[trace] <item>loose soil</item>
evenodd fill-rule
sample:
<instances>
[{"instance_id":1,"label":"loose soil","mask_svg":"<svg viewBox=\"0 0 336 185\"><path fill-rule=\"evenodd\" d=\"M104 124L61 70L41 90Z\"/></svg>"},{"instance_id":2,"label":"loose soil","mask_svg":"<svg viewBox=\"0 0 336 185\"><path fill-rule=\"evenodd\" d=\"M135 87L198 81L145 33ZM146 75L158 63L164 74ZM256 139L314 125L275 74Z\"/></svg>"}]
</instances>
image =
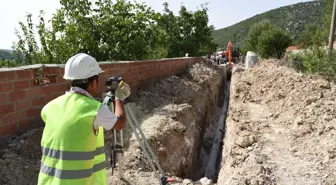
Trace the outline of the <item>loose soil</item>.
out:
<instances>
[{"instance_id":1,"label":"loose soil","mask_svg":"<svg viewBox=\"0 0 336 185\"><path fill-rule=\"evenodd\" d=\"M336 184L336 139L335 135L336 111L336 86L320 77L300 74L291 69L279 65L279 61L270 60L261 62L253 68L244 71L240 70L234 71L231 81L231 88L229 114L226 124L226 131L221 170L219 176L218 184L225 185L239 185L243 184L250 185L270 184L285 185L301 185Z\"/></svg>"},{"instance_id":2,"label":"loose soil","mask_svg":"<svg viewBox=\"0 0 336 185\"><path fill-rule=\"evenodd\" d=\"M209 152L213 138L212 133L216 127L212 124L216 116L219 92L221 84L221 78L217 69L210 62L202 62L194 65L185 73L178 76L172 76L150 85L139 90L133 100L134 103L129 104L136 116L151 146L158 157L162 167L168 175L174 176L177 182L173 184L192 184L190 180L183 180L183 178L197 179L198 177L202 177L206 163L206 157ZM12 137L0 143L0 184L9 185L36 185L39 170L41 154L40 143L43 127L40 127ZM147 160L141 152L139 145L129 127L128 127L124 134L125 144L124 164L125 174L125 180L118 180L111 173L109 161L110 159L110 149L112 136L111 131L105 134L107 163L108 167L107 173L109 185L124 185L122 184L141 185L157 185L158 181L154 177L151 169L148 164Z\"/></svg>"}]
</instances>

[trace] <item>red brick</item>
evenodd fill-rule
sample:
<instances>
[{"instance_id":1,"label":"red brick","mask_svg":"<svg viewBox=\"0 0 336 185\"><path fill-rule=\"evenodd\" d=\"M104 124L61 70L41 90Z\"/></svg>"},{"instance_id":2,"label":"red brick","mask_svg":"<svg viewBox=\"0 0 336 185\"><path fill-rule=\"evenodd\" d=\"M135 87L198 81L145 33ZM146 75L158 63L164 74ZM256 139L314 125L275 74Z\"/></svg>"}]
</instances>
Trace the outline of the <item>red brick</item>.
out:
<instances>
[{"instance_id":1,"label":"red brick","mask_svg":"<svg viewBox=\"0 0 336 185\"><path fill-rule=\"evenodd\" d=\"M17 78L18 80L27 79L32 79L33 77L33 71L32 69L29 69L25 70L20 70L16 71Z\"/></svg>"},{"instance_id":2,"label":"red brick","mask_svg":"<svg viewBox=\"0 0 336 185\"><path fill-rule=\"evenodd\" d=\"M63 76L64 74L64 68L58 68L58 74L59 76Z\"/></svg>"},{"instance_id":3,"label":"red brick","mask_svg":"<svg viewBox=\"0 0 336 185\"><path fill-rule=\"evenodd\" d=\"M65 91L69 90L70 86L71 85L67 83L64 83L60 84L54 85L54 92L60 92L65 93Z\"/></svg>"},{"instance_id":4,"label":"red brick","mask_svg":"<svg viewBox=\"0 0 336 185\"><path fill-rule=\"evenodd\" d=\"M48 78L51 84L52 83L56 83L57 81L57 76L52 76Z\"/></svg>"},{"instance_id":5,"label":"red brick","mask_svg":"<svg viewBox=\"0 0 336 185\"><path fill-rule=\"evenodd\" d=\"M6 104L0 105L0 115L4 114L8 114L9 113L14 112L14 105L11 103Z\"/></svg>"},{"instance_id":6,"label":"red brick","mask_svg":"<svg viewBox=\"0 0 336 185\"><path fill-rule=\"evenodd\" d=\"M11 92L9 95L9 98L10 102L21 100L25 99L25 95L26 95L25 91L22 90L20 91Z\"/></svg>"},{"instance_id":7,"label":"red brick","mask_svg":"<svg viewBox=\"0 0 336 185\"><path fill-rule=\"evenodd\" d=\"M112 69L108 71L110 71L117 74L118 73L119 74L123 73L127 73L131 72L130 67L128 66L125 67Z\"/></svg>"},{"instance_id":8,"label":"red brick","mask_svg":"<svg viewBox=\"0 0 336 185\"><path fill-rule=\"evenodd\" d=\"M54 87L56 86L52 85L47 85L49 86L45 86L41 87L41 92L44 94L49 94L54 92Z\"/></svg>"},{"instance_id":9,"label":"red brick","mask_svg":"<svg viewBox=\"0 0 336 185\"><path fill-rule=\"evenodd\" d=\"M56 83L66 83L66 80L61 76L57 76L56 81Z\"/></svg>"},{"instance_id":10,"label":"red brick","mask_svg":"<svg viewBox=\"0 0 336 185\"><path fill-rule=\"evenodd\" d=\"M18 122L19 121L25 120L26 116L25 111L18 111L8 114L7 115L7 121L9 124Z\"/></svg>"},{"instance_id":11,"label":"red brick","mask_svg":"<svg viewBox=\"0 0 336 185\"><path fill-rule=\"evenodd\" d=\"M58 76L59 71L59 67L49 67L47 70L50 75L52 75L57 74Z\"/></svg>"},{"instance_id":12,"label":"red brick","mask_svg":"<svg viewBox=\"0 0 336 185\"><path fill-rule=\"evenodd\" d=\"M0 127L0 136L5 136L15 133L17 130L17 125L15 124L10 124Z\"/></svg>"},{"instance_id":13,"label":"red brick","mask_svg":"<svg viewBox=\"0 0 336 185\"><path fill-rule=\"evenodd\" d=\"M6 125L7 123L7 115L6 114L2 114L1 116L0 114L0 128L2 125Z\"/></svg>"},{"instance_id":14,"label":"red brick","mask_svg":"<svg viewBox=\"0 0 336 185\"><path fill-rule=\"evenodd\" d=\"M30 80L30 87L33 88L40 85L36 84L38 83L38 80L37 79L34 79Z\"/></svg>"},{"instance_id":15,"label":"red brick","mask_svg":"<svg viewBox=\"0 0 336 185\"><path fill-rule=\"evenodd\" d=\"M16 91L29 88L30 86L30 81L28 80L23 80L25 81L20 81L14 82L14 91Z\"/></svg>"},{"instance_id":16,"label":"red brick","mask_svg":"<svg viewBox=\"0 0 336 185\"><path fill-rule=\"evenodd\" d=\"M11 82L1 82L0 85L0 92L8 92L13 91L13 83Z\"/></svg>"},{"instance_id":17,"label":"red brick","mask_svg":"<svg viewBox=\"0 0 336 185\"><path fill-rule=\"evenodd\" d=\"M33 107L27 110L26 111L26 117L29 118L35 118L40 117L41 108L39 107Z\"/></svg>"},{"instance_id":18,"label":"red brick","mask_svg":"<svg viewBox=\"0 0 336 185\"><path fill-rule=\"evenodd\" d=\"M6 93L0 93L0 104L3 104L8 103L8 94Z\"/></svg>"},{"instance_id":19,"label":"red brick","mask_svg":"<svg viewBox=\"0 0 336 185\"><path fill-rule=\"evenodd\" d=\"M109 64L109 68L114 68L112 69L116 68L120 68L125 66L125 64L121 63L111 63L113 64Z\"/></svg>"},{"instance_id":20,"label":"red brick","mask_svg":"<svg viewBox=\"0 0 336 185\"><path fill-rule=\"evenodd\" d=\"M43 87L35 87L33 88L27 89L26 92L26 97L28 97L28 98L37 96L41 95L42 91L41 88Z\"/></svg>"},{"instance_id":21,"label":"red brick","mask_svg":"<svg viewBox=\"0 0 336 185\"><path fill-rule=\"evenodd\" d=\"M136 72L153 72L152 69L153 71L153 67L149 66L141 66L136 68Z\"/></svg>"},{"instance_id":22,"label":"red brick","mask_svg":"<svg viewBox=\"0 0 336 185\"><path fill-rule=\"evenodd\" d=\"M49 95L45 97L45 100L46 104L53 100L54 99L64 94L65 93L57 92L59 93L55 92L57 93L49 94Z\"/></svg>"},{"instance_id":23,"label":"red brick","mask_svg":"<svg viewBox=\"0 0 336 185\"><path fill-rule=\"evenodd\" d=\"M140 79L138 78L142 75L138 73L136 74L126 74L122 76L125 82L128 83L130 81Z\"/></svg>"},{"instance_id":24,"label":"red brick","mask_svg":"<svg viewBox=\"0 0 336 185\"><path fill-rule=\"evenodd\" d=\"M22 130L30 126L31 125L31 121L27 119L25 120L19 121L18 126L18 130Z\"/></svg>"},{"instance_id":25,"label":"red brick","mask_svg":"<svg viewBox=\"0 0 336 185\"><path fill-rule=\"evenodd\" d=\"M107 70L111 67L110 66L109 64L101 64L100 66L104 72L105 71Z\"/></svg>"},{"instance_id":26,"label":"red brick","mask_svg":"<svg viewBox=\"0 0 336 185\"><path fill-rule=\"evenodd\" d=\"M33 99L31 104L33 107L38 106L43 106L45 104L45 100L44 97L40 97L42 96L38 97L37 97Z\"/></svg>"},{"instance_id":27,"label":"red brick","mask_svg":"<svg viewBox=\"0 0 336 185\"><path fill-rule=\"evenodd\" d=\"M8 81L15 80L16 78L15 71L7 71L5 72L0 72L0 81Z\"/></svg>"},{"instance_id":28,"label":"red brick","mask_svg":"<svg viewBox=\"0 0 336 185\"><path fill-rule=\"evenodd\" d=\"M27 109L31 107L32 107L32 100L28 99L29 100L25 99L27 100L22 100L14 102L15 106L15 111Z\"/></svg>"}]
</instances>

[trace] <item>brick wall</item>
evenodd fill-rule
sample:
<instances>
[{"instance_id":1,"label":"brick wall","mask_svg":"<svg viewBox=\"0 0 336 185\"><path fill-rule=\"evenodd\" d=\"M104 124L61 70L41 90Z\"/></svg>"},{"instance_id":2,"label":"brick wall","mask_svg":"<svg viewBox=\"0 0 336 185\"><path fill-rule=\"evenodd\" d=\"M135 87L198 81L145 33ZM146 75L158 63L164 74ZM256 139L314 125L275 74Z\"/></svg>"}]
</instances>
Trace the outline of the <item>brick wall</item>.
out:
<instances>
[{"instance_id":1,"label":"brick wall","mask_svg":"<svg viewBox=\"0 0 336 185\"><path fill-rule=\"evenodd\" d=\"M69 83L63 79L64 69L64 65L57 65L53 64L47 65L38 65L25 66L16 68L0 68L0 137L6 136L15 133L33 125L41 123L40 112L44 105L51 100L64 93L69 87ZM177 58L173 59L166 59L146 61L128 62L102 62L100 65L105 72L102 76L107 77L118 75L122 76L131 87L133 94L140 85L165 77L180 73L184 71L193 63L201 61L203 58ZM99 85L100 89L104 91L104 80L100 80Z\"/></svg>"}]
</instances>

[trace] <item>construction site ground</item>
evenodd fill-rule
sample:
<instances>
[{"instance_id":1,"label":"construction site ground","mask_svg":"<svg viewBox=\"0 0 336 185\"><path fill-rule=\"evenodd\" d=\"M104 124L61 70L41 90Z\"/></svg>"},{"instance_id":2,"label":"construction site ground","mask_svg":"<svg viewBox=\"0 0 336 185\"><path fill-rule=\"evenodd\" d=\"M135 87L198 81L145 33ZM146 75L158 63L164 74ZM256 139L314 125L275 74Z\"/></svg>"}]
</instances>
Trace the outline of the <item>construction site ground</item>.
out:
<instances>
[{"instance_id":1,"label":"construction site ground","mask_svg":"<svg viewBox=\"0 0 336 185\"><path fill-rule=\"evenodd\" d=\"M131 97L131 101L128 105L135 115L149 142L157 156L163 169L171 176L175 176L176 184L189 184L190 180L184 180L181 178L196 178L201 173L204 166L199 159L206 158L207 151L211 146L212 133L216 128L212 127L212 123L216 116L219 93L219 87L221 84L221 78L217 68L210 62L202 62L194 65L185 73L178 76L172 76L141 88L136 95ZM44 126L30 130L1 142L0 151L0 184L13 185L36 185L38 176L41 156L40 141ZM110 161L112 134L111 130L105 132L105 146L108 167L107 171L108 185L115 185L129 184L134 185L155 185L159 184L152 171L146 159L140 149L139 144L132 133L129 125L124 134L124 143L125 149L124 160L125 180L116 179L117 171L112 176Z\"/></svg>"},{"instance_id":2,"label":"construction site ground","mask_svg":"<svg viewBox=\"0 0 336 185\"><path fill-rule=\"evenodd\" d=\"M218 178L218 185L251 185L272 184L283 185L336 184L336 139L335 135L336 111L336 85L320 77L300 74L289 68L282 66L279 61L269 60L259 63L251 69L243 69L235 66L231 80L229 109L225 129L225 133L220 172ZM193 65L186 73L161 80L140 89L129 104L154 151L158 157L161 165L168 175L173 177L178 181L173 184L189 185L203 177L217 126L219 101L223 95L220 90L221 86L221 78L218 67L209 62L204 62ZM13 185L36 185L41 155L40 142L43 126L14 136L0 143L0 184ZM106 152L108 169L107 174L109 185L158 185L157 181L128 126L125 135L125 180L118 180L111 172L109 163L111 142L112 136L111 132L106 132Z\"/></svg>"},{"instance_id":3,"label":"construction site ground","mask_svg":"<svg viewBox=\"0 0 336 185\"><path fill-rule=\"evenodd\" d=\"M223 185L258 185L263 184L272 185L336 185L336 139L335 135L336 117L336 86L320 77L300 74L291 69L280 65L280 61L269 60L260 63L252 69L243 70L236 70L231 79L231 87L229 113L226 123L226 135L224 141L224 146L221 171L219 175L218 184Z\"/></svg>"}]
</instances>

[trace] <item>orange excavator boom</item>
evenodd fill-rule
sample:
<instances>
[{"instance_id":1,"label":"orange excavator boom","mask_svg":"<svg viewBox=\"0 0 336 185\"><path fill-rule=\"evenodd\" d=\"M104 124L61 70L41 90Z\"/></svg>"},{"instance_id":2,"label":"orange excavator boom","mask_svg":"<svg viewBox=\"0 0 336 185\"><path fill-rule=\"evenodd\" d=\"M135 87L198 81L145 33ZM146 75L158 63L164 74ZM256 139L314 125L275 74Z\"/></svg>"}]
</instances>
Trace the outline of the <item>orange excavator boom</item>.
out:
<instances>
[{"instance_id":1,"label":"orange excavator boom","mask_svg":"<svg viewBox=\"0 0 336 185\"><path fill-rule=\"evenodd\" d=\"M232 68L232 45L231 41L229 41L227 46L228 60L228 67L231 68Z\"/></svg>"}]
</instances>

